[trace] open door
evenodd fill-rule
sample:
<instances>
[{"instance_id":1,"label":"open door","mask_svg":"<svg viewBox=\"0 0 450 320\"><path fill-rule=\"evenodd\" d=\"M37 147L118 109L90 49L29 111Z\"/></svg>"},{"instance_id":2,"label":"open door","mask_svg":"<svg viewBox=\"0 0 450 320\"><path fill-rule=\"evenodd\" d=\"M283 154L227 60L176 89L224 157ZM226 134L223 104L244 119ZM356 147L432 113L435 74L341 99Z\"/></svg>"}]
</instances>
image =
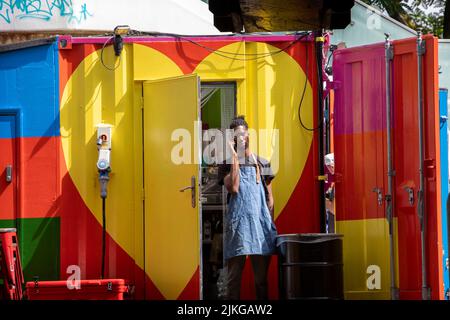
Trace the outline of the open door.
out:
<instances>
[{"instance_id":1,"label":"open door","mask_svg":"<svg viewBox=\"0 0 450 320\"><path fill-rule=\"evenodd\" d=\"M422 47L419 52L416 38L393 41L394 54L393 61L393 117L394 121L393 148L395 174L394 185L394 211L398 221L397 233L398 245L399 299L443 299L443 282L441 265L442 261L441 220L441 179L439 141L438 67L437 56L437 39L430 35L425 35L422 41ZM423 206L423 240L421 230L421 202ZM420 92L422 101L420 115L418 109ZM423 185L421 186L421 170L423 174ZM421 150L420 140L423 146ZM418 57L420 57L420 67Z\"/></svg>"},{"instance_id":2,"label":"open door","mask_svg":"<svg viewBox=\"0 0 450 320\"><path fill-rule=\"evenodd\" d=\"M387 190L385 179L386 175L385 148L386 130L385 119L386 115L385 96L385 67L384 44L338 50L334 53L333 74L336 85L335 92L334 126L336 209L336 232L344 235L344 286L346 299L390 299L390 264L389 227L385 215L384 194Z\"/></svg>"},{"instance_id":3,"label":"open door","mask_svg":"<svg viewBox=\"0 0 450 320\"><path fill-rule=\"evenodd\" d=\"M344 272L345 294L348 299L443 299L441 223L441 174L439 144L439 131L437 39L428 34L420 39L412 38L358 47L335 50L333 62L333 76L336 96L334 126L335 141L336 205L337 233L344 233Z\"/></svg>"},{"instance_id":4,"label":"open door","mask_svg":"<svg viewBox=\"0 0 450 320\"><path fill-rule=\"evenodd\" d=\"M143 82L144 107L143 116L144 121L143 132L144 153L145 235L145 248L146 298L151 299L200 299L200 217L199 198L201 130L199 123L199 79L195 74L178 77Z\"/></svg>"}]
</instances>

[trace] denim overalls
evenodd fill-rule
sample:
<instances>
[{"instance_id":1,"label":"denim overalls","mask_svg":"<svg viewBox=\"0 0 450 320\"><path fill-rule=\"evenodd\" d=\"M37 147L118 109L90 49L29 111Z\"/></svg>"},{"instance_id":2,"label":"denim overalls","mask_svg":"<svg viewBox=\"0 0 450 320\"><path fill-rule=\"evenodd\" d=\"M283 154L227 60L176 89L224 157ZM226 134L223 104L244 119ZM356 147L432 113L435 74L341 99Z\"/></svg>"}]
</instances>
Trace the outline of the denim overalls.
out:
<instances>
[{"instance_id":1,"label":"denim overalls","mask_svg":"<svg viewBox=\"0 0 450 320\"><path fill-rule=\"evenodd\" d=\"M227 259L241 255L272 255L275 251L275 239L277 232L266 203L264 187L262 181L257 183L255 166L244 165L240 167L239 180L239 191L235 194L231 194L224 220L224 226L225 230L224 239L224 258Z\"/></svg>"}]
</instances>

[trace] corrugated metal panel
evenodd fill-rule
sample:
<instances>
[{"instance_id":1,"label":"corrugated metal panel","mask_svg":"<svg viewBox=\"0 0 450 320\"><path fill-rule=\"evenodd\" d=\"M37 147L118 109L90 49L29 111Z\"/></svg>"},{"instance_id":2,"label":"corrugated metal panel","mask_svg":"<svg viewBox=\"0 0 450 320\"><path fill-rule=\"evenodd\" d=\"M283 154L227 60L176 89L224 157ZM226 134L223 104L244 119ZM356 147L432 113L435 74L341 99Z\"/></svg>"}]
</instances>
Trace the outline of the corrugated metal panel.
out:
<instances>
[{"instance_id":1,"label":"corrugated metal panel","mask_svg":"<svg viewBox=\"0 0 450 320\"><path fill-rule=\"evenodd\" d=\"M378 205L375 190L380 189L383 198L387 188L387 178L385 148L386 138L384 102L385 97L384 68L385 55L383 43L375 45L335 51L334 74L336 85L335 126L335 151L337 180L336 185L336 214L338 232L344 232L345 274L352 274L345 279L347 297L362 297L385 298L389 276L389 264L388 236L384 210L384 200ZM397 240L396 261L399 277L400 298L421 298L421 286L422 262L419 221L417 215L417 199L411 202L406 188L411 188L416 196L419 185L418 83L416 38L394 41L392 118L393 116L393 156L395 173L394 184L394 215L398 227L394 229ZM437 70L437 39L427 35L423 67L425 171L425 204L427 216L426 243L427 267L428 271L427 282L431 286L433 299L442 298L441 285L442 275L441 266L440 201L440 173L438 137ZM367 268L374 263L381 268L381 290L371 290L363 282Z\"/></svg>"},{"instance_id":2,"label":"corrugated metal panel","mask_svg":"<svg viewBox=\"0 0 450 320\"><path fill-rule=\"evenodd\" d=\"M334 127L336 175L336 208L337 232L344 234L344 279L346 298L369 299L387 299L389 295L389 248L387 223L384 217L384 200L379 204L377 189L381 192L385 191L384 175L385 171L385 148L384 144L385 132L385 87L384 83L385 75L384 48L383 44L335 51L333 67L336 83L335 96ZM380 274L380 288L371 288L366 282L370 266L378 266Z\"/></svg>"}]
</instances>

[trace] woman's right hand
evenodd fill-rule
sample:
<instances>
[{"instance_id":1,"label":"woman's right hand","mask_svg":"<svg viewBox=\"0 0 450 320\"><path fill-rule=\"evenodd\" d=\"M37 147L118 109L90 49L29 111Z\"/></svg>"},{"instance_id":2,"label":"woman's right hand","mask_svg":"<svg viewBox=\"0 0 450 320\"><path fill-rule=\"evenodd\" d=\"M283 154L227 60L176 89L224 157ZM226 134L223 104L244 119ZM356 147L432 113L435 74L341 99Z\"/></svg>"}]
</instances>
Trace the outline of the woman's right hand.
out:
<instances>
[{"instance_id":1,"label":"woman's right hand","mask_svg":"<svg viewBox=\"0 0 450 320\"><path fill-rule=\"evenodd\" d=\"M232 161L230 173L225 179L227 190L232 193L237 193L239 189L239 161L237 152L235 151L233 143L232 144L229 140L228 144L229 146L232 151Z\"/></svg>"},{"instance_id":2,"label":"woman's right hand","mask_svg":"<svg viewBox=\"0 0 450 320\"><path fill-rule=\"evenodd\" d=\"M238 162L238 155L234 147L234 143L230 141L228 141L228 144L230 148L232 157L232 161L234 161L231 163L236 164L234 163Z\"/></svg>"}]
</instances>

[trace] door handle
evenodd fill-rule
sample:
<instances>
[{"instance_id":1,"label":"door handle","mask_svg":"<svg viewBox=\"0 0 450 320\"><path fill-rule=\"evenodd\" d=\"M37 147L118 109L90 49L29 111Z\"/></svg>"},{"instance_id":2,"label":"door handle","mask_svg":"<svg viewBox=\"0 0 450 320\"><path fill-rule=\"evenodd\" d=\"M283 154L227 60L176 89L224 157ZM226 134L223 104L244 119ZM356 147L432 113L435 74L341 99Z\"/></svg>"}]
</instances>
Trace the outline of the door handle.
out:
<instances>
[{"instance_id":1,"label":"door handle","mask_svg":"<svg viewBox=\"0 0 450 320\"><path fill-rule=\"evenodd\" d=\"M189 186L184 187L179 190L181 192L183 192L189 189L191 189L191 204L194 209L196 206L196 180L195 176L192 176L191 179L191 185Z\"/></svg>"},{"instance_id":2,"label":"door handle","mask_svg":"<svg viewBox=\"0 0 450 320\"><path fill-rule=\"evenodd\" d=\"M12 182L12 178L13 170L12 165L7 165L6 168L6 181L7 183L11 183Z\"/></svg>"},{"instance_id":3,"label":"door handle","mask_svg":"<svg viewBox=\"0 0 450 320\"><path fill-rule=\"evenodd\" d=\"M192 189L192 186L189 186L185 187L179 190L181 192L183 192L189 189Z\"/></svg>"},{"instance_id":4,"label":"door handle","mask_svg":"<svg viewBox=\"0 0 450 320\"><path fill-rule=\"evenodd\" d=\"M375 187L372 191L377 193L377 201L379 206L382 206L383 201L383 197L382 192L380 188Z\"/></svg>"}]
</instances>

